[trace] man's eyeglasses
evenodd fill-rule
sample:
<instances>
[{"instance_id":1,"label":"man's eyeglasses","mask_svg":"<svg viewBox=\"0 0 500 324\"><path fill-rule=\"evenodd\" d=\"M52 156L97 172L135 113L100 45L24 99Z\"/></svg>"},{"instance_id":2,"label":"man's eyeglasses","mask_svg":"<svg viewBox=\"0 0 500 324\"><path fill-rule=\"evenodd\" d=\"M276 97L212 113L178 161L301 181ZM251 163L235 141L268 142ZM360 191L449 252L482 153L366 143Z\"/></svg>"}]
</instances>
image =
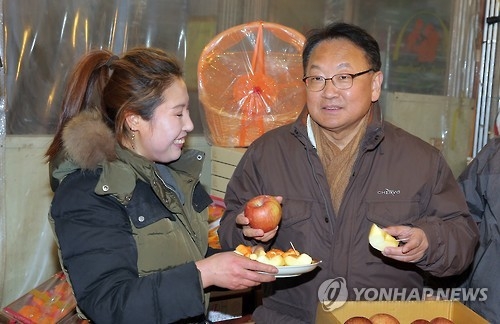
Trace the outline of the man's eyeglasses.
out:
<instances>
[{"instance_id":1,"label":"man's eyeglasses","mask_svg":"<svg viewBox=\"0 0 500 324\"><path fill-rule=\"evenodd\" d=\"M322 76L307 76L302 79L305 83L308 90L316 92L321 91L325 88L327 80L331 80L335 87L341 90L346 90L352 87L353 83L353 79L369 72L374 71L373 69L369 69L355 74L349 74L345 73L341 74L336 74L330 78L326 78Z\"/></svg>"}]
</instances>

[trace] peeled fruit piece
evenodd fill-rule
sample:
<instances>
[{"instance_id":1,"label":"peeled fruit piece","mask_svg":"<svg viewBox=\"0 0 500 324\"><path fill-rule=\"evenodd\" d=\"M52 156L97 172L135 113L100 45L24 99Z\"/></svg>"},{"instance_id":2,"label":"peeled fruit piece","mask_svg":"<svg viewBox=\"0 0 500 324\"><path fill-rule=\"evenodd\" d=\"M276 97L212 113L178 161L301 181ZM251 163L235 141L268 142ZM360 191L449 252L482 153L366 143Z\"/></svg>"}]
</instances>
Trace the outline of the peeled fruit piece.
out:
<instances>
[{"instance_id":1,"label":"peeled fruit piece","mask_svg":"<svg viewBox=\"0 0 500 324\"><path fill-rule=\"evenodd\" d=\"M393 316L389 314L385 313L379 313L370 317L371 322L374 324L400 324L399 320L397 319Z\"/></svg>"},{"instance_id":2,"label":"peeled fruit piece","mask_svg":"<svg viewBox=\"0 0 500 324\"><path fill-rule=\"evenodd\" d=\"M265 256L267 255L260 255L262 256L258 256L255 260L262 263L269 264L270 264L270 259Z\"/></svg>"},{"instance_id":3,"label":"peeled fruit piece","mask_svg":"<svg viewBox=\"0 0 500 324\"><path fill-rule=\"evenodd\" d=\"M246 257L249 257L252 252L252 248L250 246L246 246L242 244L241 244L236 247L235 252Z\"/></svg>"},{"instance_id":4,"label":"peeled fruit piece","mask_svg":"<svg viewBox=\"0 0 500 324\"><path fill-rule=\"evenodd\" d=\"M273 257L271 257L270 262L271 265L278 266L284 266L285 264L283 257L281 255L277 255Z\"/></svg>"},{"instance_id":5,"label":"peeled fruit piece","mask_svg":"<svg viewBox=\"0 0 500 324\"><path fill-rule=\"evenodd\" d=\"M259 245L252 248L252 252L248 257L253 260L257 260L259 257L267 255L263 247Z\"/></svg>"},{"instance_id":6,"label":"peeled fruit piece","mask_svg":"<svg viewBox=\"0 0 500 324\"><path fill-rule=\"evenodd\" d=\"M298 256L292 255L288 255L284 257L284 261L286 265L293 266L299 266L308 265L312 263L312 259L308 254L304 253L303 253Z\"/></svg>"},{"instance_id":7,"label":"peeled fruit piece","mask_svg":"<svg viewBox=\"0 0 500 324\"><path fill-rule=\"evenodd\" d=\"M288 250L283 252L282 255L283 257L290 256L288 255L297 256L297 258L300 254L300 252L291 248Z\"/></svg>"},{"instance_id":8,"label":"peeled fruit piece","mask_svg":"<svg viewBox=\"0 0 500 324\"><path fill-rule=\"evenodd\" d=\"M373 224L370 230L369 235L369 242L372 247L380 251L382 251L387 247L396 247L400 244L399 243L394 237L387 233L382 229L375 224Z\"/></svg>"},{"instance_id":9,"label":"peeled fruit piece","mask_svg":"<svg viewBox=\"0 0 500 324\"><path fill-rule=\"evenodd\" d=\"M431 323L427 320L423 319L418 319L413 321L412 320L411 324L429 324Z\"/></svg>"},{"instance_id":10,"label":"peeled fruit piece","mask_svg":"<svg viewBox=\"0 0 500 324\"><path fill-rule=\"evenodd\" d=\"M257 257L256 261L258 261L262 263L269 264L275 266L284 266L285 264L283 257L280 255L275 255L271 257L265 256L267 255L263 255L258 257Z\"/></svg>"},{"instance_id":11,"label":"peeled fruit piece","mask_svg":"<svg viewBox=\"0 0 500 324\"><path fill-rule=\"evenodd\" d=\"M267 253L266 251L266 256L269 258L271 258L277 255L281 255L281 256L283 255L283 251L280 250L276 248L274 248L270 249Z\"/></svg>"}]
</instances>

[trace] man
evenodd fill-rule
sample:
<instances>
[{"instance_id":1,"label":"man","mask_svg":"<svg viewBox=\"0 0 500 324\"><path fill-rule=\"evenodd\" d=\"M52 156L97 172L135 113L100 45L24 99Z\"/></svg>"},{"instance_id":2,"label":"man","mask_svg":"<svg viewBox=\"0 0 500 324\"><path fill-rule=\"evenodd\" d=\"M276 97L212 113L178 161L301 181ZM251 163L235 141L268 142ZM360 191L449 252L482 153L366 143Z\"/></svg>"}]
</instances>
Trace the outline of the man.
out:
<instances>
[{"instance_id":1,"label":"man","mask_svg":"<svg viewBox=\"0 0 500 324\"><path fill-rule=\"evenodd\" d=\"M473 218L479 224L480 238L480 244L471 267L465 276L466 280L462 284L467 288L487 289L486 299L473 299L465 301L465 304L492 323L500 323L500 283L497 279L497 272L500 268L500 199L499 195L500 189L500 137L496 137L488 142L457 179L466 197L466 200Z\"/></svg>"},{"instance_id":2,"label":"man","mask_svg":"<svg viewBox=\"0 0 500 324\"><path fill-rule=\"evenodd\" d=\"M253 318L258 323L314 323L318 301L318 290L323 281L340 277L345 279L350 299L363 299L359 292L364 288L423 289L425 275L446 276L462 272L471 262L478 237L477 227L470 217L464 197L451 171L440 152L432 146L383 120L378 102L383 78L378 44L365 30L349 24L335 23L309 33L303 52L304 83L307 89L307 103L304 111L297 121L266 133L249 147L236 169L228 185L225 198L227 209L218 232L223 248L234 248L238 243L288 249L291 241L296 249L323 261L316 270L296 277L279 279L265 287L263 304L254 311ZM280 226L267 233L248 227L248 220L242 213L246 201L259 194L282 196L283 215ZM369 246L368 235L373 223L385 228L387 232L405 243L398 247L387 248L381 253Z\"/></svg>"}]
</instances>

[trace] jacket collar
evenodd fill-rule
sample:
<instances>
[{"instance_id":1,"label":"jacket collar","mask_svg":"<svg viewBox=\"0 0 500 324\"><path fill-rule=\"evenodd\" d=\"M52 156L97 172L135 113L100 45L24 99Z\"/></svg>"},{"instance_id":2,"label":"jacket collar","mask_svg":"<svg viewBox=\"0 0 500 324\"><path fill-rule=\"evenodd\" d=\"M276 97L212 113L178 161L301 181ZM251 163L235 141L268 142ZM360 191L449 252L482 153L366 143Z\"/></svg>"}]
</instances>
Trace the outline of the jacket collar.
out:
<instances>
[{"instance_id":1,"label":"jacket collar","mask_svg":"<svg viewBox=\"0 0 500 324\"><path fill-rule=\"evenodd\" d=\"M370 121L367 126L366 134L361 145L361 150L371 150L375 148L382 140L384 136L384 123L382 110L378 101L373 103L371 110L372 117Z\"/></svg>"},{"instance_id":2,"label":"jacket collar","mask_svg":"<svg viewBox=\"0 0 500 324\"><path fill-rule=\"evenodd\" d=\"M375 148L382 140L384 136L383 125L384 124L382 111L378 101L372 104L371 111L372 117L368 124L365 136L361 145L363 150L370 150ZM291 131L304 145L307 139L308 144L315 147L315 140L312 133L310 130L309 120L310 118L307 108L306 106L292 126Z\"/></svg>"}]
</instances>

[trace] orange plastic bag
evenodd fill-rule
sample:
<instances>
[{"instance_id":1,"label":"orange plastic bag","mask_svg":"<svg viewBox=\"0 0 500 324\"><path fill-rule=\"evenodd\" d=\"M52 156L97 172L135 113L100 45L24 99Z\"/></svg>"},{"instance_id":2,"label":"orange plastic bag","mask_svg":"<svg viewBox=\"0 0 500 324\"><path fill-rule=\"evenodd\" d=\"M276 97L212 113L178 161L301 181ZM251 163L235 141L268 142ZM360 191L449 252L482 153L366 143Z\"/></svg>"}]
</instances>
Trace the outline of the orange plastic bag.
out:
<instances>
[{"instance_id":1,"label":"orange plastic bag","mask_svg":"<svg viewBox=\"0 0 500 324\"><path fill-rule=\"evenodd\" d=\"M220 249L221 247L218 234L218 230L220 226L220 220L225 210L225 205L223 199L215 196L211 196L213 202L208 208L208 218L209 224L208 243L210 247L216 249Z\"/></svg>"},{"instance_id":2,"label":"orange plastic bag","mask_svg":"<svg viewBox=\"0 0 500 324\"><path fill-rule=\"evenodd\" d=\"M223 32L214 38L203 50L198 65L198 91L204 114L203 124L206 136L210 144L228 147L246 147L266 131L295 120L305 104L305 88L302 82L302 61L301 54L305 39L303 35L293 29L277 24L259 21L234 27Z\"/></svg>"},{"instance_id":3,"label":"orange plastic bag","mask_svg":"<svg viewBox=\"0 0 500 324\"><path fill-rule=\"evenodd\" d=\"M4 312L9 316L15 319L15 323L32 324L52 324L57 323L62 320L68 315L69 317L76 307L76 301L73 295L72 290L63 272L59 272L40 285L10 304L4 308Z\"/></svg>"}]
</instances>

